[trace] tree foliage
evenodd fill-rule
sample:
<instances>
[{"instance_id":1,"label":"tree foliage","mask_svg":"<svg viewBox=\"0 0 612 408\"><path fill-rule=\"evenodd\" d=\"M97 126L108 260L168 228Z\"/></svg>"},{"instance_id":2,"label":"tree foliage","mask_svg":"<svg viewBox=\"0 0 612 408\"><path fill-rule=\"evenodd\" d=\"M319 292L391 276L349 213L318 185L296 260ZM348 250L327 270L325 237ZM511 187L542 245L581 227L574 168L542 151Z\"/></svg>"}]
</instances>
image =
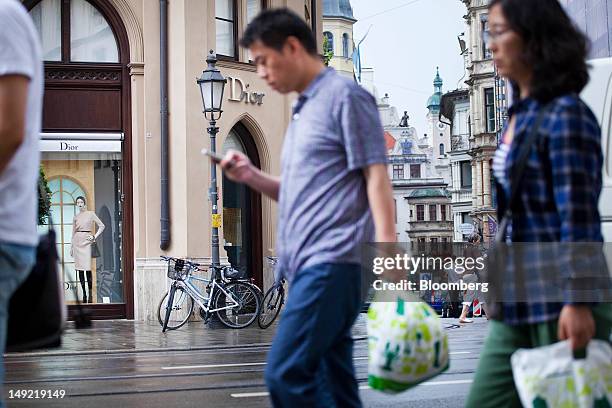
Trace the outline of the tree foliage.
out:
<instances>
[{"instance_id":1,"label":"tree foliage","mask_svg":"<svg viewBox=\"0 0 612 408\"><path fill-rule=\"evenodd\" d=\"M39 193L38 202L38 225L45 225L47 220L50 215L51 199L51 191L48 185L48 182L46 177L42 166L39 167L39 172L38 189Z\"/></svg>"},{"instance_id":2,"label":"tree foliage","mask_svg":"<svg viewBox=\"0 0 612 408\"><path fill-rule=\"evenodd\" d=\"M330 48L328 40L326 36L323 36L323 59L326 66L328 66L333 56L333 50Z\"/></svg>"}]
</instances>

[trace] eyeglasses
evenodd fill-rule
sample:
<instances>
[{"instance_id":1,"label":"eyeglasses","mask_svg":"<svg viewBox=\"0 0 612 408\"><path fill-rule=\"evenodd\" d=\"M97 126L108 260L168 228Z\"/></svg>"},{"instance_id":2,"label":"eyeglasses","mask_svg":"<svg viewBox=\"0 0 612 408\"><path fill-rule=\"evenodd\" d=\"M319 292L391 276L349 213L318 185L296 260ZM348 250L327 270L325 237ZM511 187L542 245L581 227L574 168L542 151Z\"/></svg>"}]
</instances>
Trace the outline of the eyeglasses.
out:
<instances>
[{"instance_id":1,"label":"eyeglasses","mask_svg":"<svg viewBox=\"0 0 612 408\"><path fill-rule=\"evenodd\" d=\"M486 43L495 42L503 35L513 30L509 28L507 28L499 30L493 31L486 30L484 34L485 40Z\"/></svg>"}]
</instances>

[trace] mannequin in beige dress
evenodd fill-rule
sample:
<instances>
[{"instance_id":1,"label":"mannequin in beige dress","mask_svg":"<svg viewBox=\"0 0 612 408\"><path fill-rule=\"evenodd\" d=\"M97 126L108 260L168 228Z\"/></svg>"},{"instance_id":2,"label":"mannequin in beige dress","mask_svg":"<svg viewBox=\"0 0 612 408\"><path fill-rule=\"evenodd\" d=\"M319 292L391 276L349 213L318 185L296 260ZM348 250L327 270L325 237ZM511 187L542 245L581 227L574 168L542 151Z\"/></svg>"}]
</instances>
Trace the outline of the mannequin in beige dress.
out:
<instances>
[{"instance_id":1,"label":"mannequin in beige dress","mask_svg":"<svg viewBox=\"0 0 612 408\"><path fill-rule=\"evenodd\" d=\"M74 217L71 254L74 258L75 264L75 269L78 273L80 282L83 292L83 303L91 302L93 298L92 295L92 255L91 246L102 233L106 227L96 215L93 211L88 211L86 205L86 200L83 196L76 197L76 205L79 209L79 213ZM87 297L85 274L87 277L87 286L89 290L89 297ZM94 224L97 225L97 230L94 234Z\"/></svg>"}]
</instances>

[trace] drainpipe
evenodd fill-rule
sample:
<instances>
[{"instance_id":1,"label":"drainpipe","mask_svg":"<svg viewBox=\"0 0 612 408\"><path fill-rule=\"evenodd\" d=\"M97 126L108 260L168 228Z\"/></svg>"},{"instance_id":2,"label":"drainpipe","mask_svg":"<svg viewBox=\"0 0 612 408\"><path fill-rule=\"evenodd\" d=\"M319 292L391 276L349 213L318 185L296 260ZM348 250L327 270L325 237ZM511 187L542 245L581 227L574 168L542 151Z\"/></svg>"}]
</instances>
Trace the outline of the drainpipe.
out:
<instances>
[{"instance_id":1,"label":"drainpipe","mask_svg":"<svg viewBox=\"0 0 612 408\"><path fill-rule=\"evenodd\" d=\"M170 245L170 227L169 204L169 171L168 167L169 155L169 149L168 136L169 132L168 119L168 34L168 0L160 0L160 74L161 128L161 210L160 249L167 250Z\"/></svg>"}]
</instances>

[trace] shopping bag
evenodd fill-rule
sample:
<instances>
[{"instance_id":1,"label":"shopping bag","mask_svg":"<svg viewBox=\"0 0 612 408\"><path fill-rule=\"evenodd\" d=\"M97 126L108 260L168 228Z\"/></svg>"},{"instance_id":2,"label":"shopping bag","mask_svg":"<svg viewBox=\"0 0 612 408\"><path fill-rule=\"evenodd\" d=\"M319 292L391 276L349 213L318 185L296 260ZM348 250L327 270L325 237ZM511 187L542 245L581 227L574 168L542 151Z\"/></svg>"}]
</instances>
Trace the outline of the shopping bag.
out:
<instances>
[{"instance_id":1,"label":"shopping bag","mask_svg":"<svg viewBox=\"0 0 612 408\"><path fill-rule=\"evenodd\" d=\"M590 340L586 350L586 359L575 359L568 340L551 345L532 349L518 349L511 357L511 361L514 380L523 406L541 408L548 407L607 408L612 407L612 347L606 341L596 340Z\"/></svg>"},{"instance_id":2,"label":"shopping bag","mask_svg":"<svg viewBox=\"0 0 612 408\"><path fill-rule=\"evenodd\" d=\"M389 393L396 393L404 391L445 371L449 366L449 358L448 339L440 320L436 313L430 306L423 302L415 301L398 296L396 301L373 302L368 310L367 321L369 357L368 372L368 380L370 388Z\"/></svg>"},{"instance_id":3,"label":"shopping bag","mask_svg":"<svg viewBox=\"0 0 612 408\"><path fill-rule=\"evenodd\" d=\"M10 352L15 351L24 351L45 348L59 347L61 343L61 336L66 320L66 310L63 287L58 268L58 258L55 232L51 230L46 234L42 236L37 248L36 263L27 278L13 294L10 300L7 330L6 350Z\"/></svg>"}]
</instances>

